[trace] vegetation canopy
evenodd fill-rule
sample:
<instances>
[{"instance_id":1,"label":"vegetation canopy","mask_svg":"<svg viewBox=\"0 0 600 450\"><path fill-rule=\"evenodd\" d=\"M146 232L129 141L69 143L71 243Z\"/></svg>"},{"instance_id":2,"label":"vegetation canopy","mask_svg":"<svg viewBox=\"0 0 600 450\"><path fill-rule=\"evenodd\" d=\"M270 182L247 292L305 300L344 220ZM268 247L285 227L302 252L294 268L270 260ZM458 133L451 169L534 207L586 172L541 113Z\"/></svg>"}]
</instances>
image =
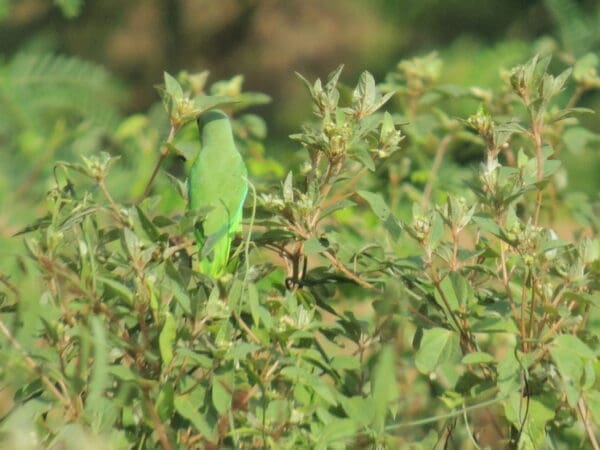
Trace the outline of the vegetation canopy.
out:
<instances>
[{"instance_id":1,"label":"vegetation canopy","mask_svg":"<svg viewBox=\"0 0 600 450\"><path fill-rule=\"evenodd\" d=\"M19 150L7 160L14 164L44 146L47 157L33 168L46 184L25 183L15 195L17 199L32 190L47 191L45 212L33 224L15 233L25 244L28 256L17 260L13 274L0 273L0 379L2 383L0 449L255 449L434 449L539 449L600 448L599 281L598 198L568 192L562 155L582 150L600 138L582 120L594 111L577 105L586 94L600 87L596 54L588 53L569 64L539 55L510 70L498 70L504 84L495 89L439 82L444 62L434 53L402 61L379 82L367 71L351 87L341 82L342 66L316 82L299 76L311 98L313 112L291 137L297 150L286 165L265 150L266 122L248 110L271 100L263 94L244 91L241 75L209 84L207 72L166 74L159 91L164 109L120 118L114 105L121 87L100 68L62 57L17 55L0 74L18 89L37 84L33 74L44 71L57 90L40 90L37 100L23 105L3 81L0 100L14 107L0 130ZM201 147L196 118L217 108L229 116L236 145L246 164L248 192L239 229L232 235L226 267L202 271L202 258L220 236L198 235L198 229L212 208L188 208L188 172ZM10 77L13 70L32 77Z\"/></svg>"}]
</instances>

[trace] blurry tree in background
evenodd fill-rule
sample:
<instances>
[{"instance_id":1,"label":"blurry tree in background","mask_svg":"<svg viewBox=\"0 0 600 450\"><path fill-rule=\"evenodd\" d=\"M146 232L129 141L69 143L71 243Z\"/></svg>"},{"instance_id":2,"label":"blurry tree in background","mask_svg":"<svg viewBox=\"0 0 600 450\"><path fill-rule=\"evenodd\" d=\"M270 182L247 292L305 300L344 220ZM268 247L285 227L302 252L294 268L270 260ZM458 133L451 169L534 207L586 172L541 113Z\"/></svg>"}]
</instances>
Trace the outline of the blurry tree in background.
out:
<instances>
[{"instance_id":1,"label":"blurry tree in background","mask_svg":"<svg viewBox=\"0 0 600 450\"><path fill-rule=\"evenodd\" d=\"M562 40L565 49L581 55L583 44L590 50L598 46L598 9L594 2L579 3L572 0L520 1L457 1L442 2L427 0L418 2L389 0L361 1L332 0L325 2L314 0L222 0L217 3L209 0L135 0L124 2L114 0L93 1L3 0L5 16L0 31L0 53L11 54L24 48L59 51L104 64L117 76L131 86L134 95L126 103L130 109L145 108L155 99L151 87L161 79L162 71L210 69L217 79L237 72L244 73L250 86L276 97L300 92L290 74L294 70L313 76L329 71L340 62L347 62L347 76L354 76L364 67L371 67L375 73L383 74L396 60L432 49L442 50L462 37L486 47L506 39L531 41L543 35L554 35Z\"/></svg>"},{"instance_id":2,"label":"blurry tree in background","mask_svg":"<svg viewBox=\"0 0 600 450\"><path fill-rule=\"evenodd\" d=\"M561 43L560 48L576 56L598 49L598 8L595 1L578 2L574 0L514 1L454 1L442 3L430 0L418 2L387 0L364 1L222 0L217 5L210 0L148 0L87 2L83 0L0 0L0 14L5 13L0 28L0 54L9 55L25 50L61 52L101 63L130 87L121 103L128 111L146 109L154 100L153 86L161 79L163 70L210 70L215 79L243 72L249 85L274 97L291 99L283 105L273 105L265 110L273 127L270 138L286 136L309 108L291 73L296 70L313 77L327 72L340 63L346 63L347 77L355 76L366 66L376 74L384 74L396 60L434 49L463 56L455 61L444 58L459 71L469 67L469 59L512 41L521 43L519 50L502 48L500 62L508 67L532 53L526 46L541 36L552 36ZM488 83L497 82L494 66L487 65L472 71L490 68L483 81ZM558 48L556 43L544 43Z\"/></svg>"},{"instance_id":3,"label":"blurry tree in background","mask_svg":"<svg viewBox=\"0 0 600 450\"><path fill-rule=\"evenodd\" d=\"M436 49L446 61L439 83L467 82L486 88L499 86L497 67L507 68L535 54L556 53L557 59L572 64L577 56L598 51L600 43L600 9L597 2L568 0L511 1L410 1L378 0L372 1L322 0L222 0L217 3L210 0L134 0L126 2L115 0L92 1L78 0L0 0L0 52L7 60L20 53L55 53L71 55L103 65L128 88L120 92L119 103L124 112L143 111L155 102L154 85L161 80L163 71L210 70L212 79L228 78L237 73L244 74L246 86L287 101L274 103L261 110L270 122L269 141L277 143L277 148L291 148L287 136L310 108L293 74L296 70L310 77L327 73L340 63L346 63L345 76L352 77L368 66L375 75L382 75L400 59ZM578 170L598 171L600 163L597 154L585 152L573 159ZM585 106L598 105L599 95L591 92L582 99ZM593 192L593 187L580 184L577 188ZM594 128L593 119L584 119Z\"/></svg>"}]
</instances>

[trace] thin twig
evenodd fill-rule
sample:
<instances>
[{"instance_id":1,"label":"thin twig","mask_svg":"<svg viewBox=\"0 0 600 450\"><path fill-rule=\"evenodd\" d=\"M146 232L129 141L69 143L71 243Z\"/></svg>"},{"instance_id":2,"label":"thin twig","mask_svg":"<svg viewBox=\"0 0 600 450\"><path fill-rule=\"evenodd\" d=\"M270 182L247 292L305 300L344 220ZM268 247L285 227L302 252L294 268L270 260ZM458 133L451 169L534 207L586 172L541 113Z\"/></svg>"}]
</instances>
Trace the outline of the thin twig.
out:
<instances>
[{"instance_id":1,"label":"thin twig","mask_svg":"<svg viewBox=\"0 0 600 450\"><path fill-rule=\"evenodd\" d=\"M31 357L27 352L14 337L1 319L0 322L0 329L15 349L21 353L25 361L31 370L35 372L40 378L40 379L50 392L66 406L73 407L71 401L60 392L53 383L43 372L41 368Z\"/></svg>"},{"instance_id":2,"label":"thin twig","mask_svg":"<svg viewBox=\"0 0 600 450\"><path fill-rule=\"evenodd\" d=\"M406 428L420 426L438 422L443 419L447 419L457 417L464 414L464 411L471 411L488 407L506 400L504 397L499 397L493 399L469 406L464 406L460 409L456 409L446 414L444 414L406 422L389 425L385 427L385 431L389 431L401 428Z\"/></svg>"},{"instance_id":3,"label":"thin twig","mask_svg":"<svg viewBox=\"0 0 600 450\"><path fill-rule=\"evenodd\" d=\"M524 352L527 352L527 341L526 318L526 306L527 288L526 284L527 278L524 278L522 285L521 301L520 322L520 329L522 344L522 348Z\"/></svg>"},{"instance_id":4,"label":"thin twig","mask_svg":"<svg viewBox=\"0 0 600 450\"><path fill-rule=\"evenodd\" d=\"M145 405L150 414L151 418L153 424L159 440L163 449L166 450L173 450L167 434L167 431L165 425L160 418L151 399L150 399L148 391L145 388L143 391L143 396Z\"/></svg>"},{"instance_id":5,"label":"thin twig","mask_svg":"<svg viewBox=\"0 0 600 450\"><path fill-rule=\"evenodd\" d=\"M321 205L321 209L326 209L331 206L353 196L354 194L354 189L356 185L360 180L364 174L368 171L368 167L363 167L357 171L355 175L344 184L343 188L336 192L336 195Z\"/></svg>"},{"instance_id":6,"label":"thin twig","mask_svg":"<svg viewBox=\"0 0 600 450\"><path fill-rule=\"evenodd\" d=\"M449 145L452 140L453 136L450 134L444 137L441 141L439 145L433 162L432 163L430 174L426 185L424 189L423 196L421 200L421 206L424 210L428 206L433 185L436 178L437 173L441 165L443 158L447 149Z\"/></svg>"},{"instance_id":7,"label":"thin twig","mask_svg":"<svg viewBox=\"0 0 600 450\"><path fill-rule=\"evenodd\" d=\"M532 120L532 127L531 136L535 146L537 166L537 182L541 183L543 179L543 161L544 163L542 148L542 132L543 134L542 124L538 124L535 120ZM538 187L534 217L534 225L537 226L539 222L539 217L541 209L543 197L543 191L541 187Z\"/></svg>"},{"instance_id":8,"label":"thin twig","mask_svg":"<svg viewBox=\"0 0 600 450\"><path fill-rule=\"evenodd\" d=\"M335 256L328 252L324 252L323 255L339 270L359 285L363 287L377 291L380 291L376 286L369 282L363 279L358 275L346 268L344 264L335 257Z\"/></svg>"},{"instance_id":9,"label":"thin twig","mask_svg":"<svg viewBox=\"0 0 600 450\"><path fill-rule=\"evenodd\" d=\"M516 307L512 293L510 289L510 282L507 270L507 265L505 252L504 247L504 242L500 241L501 270L502 272L502 280L510 302L511 309L515 323L519 323L518 313L517 312Z\"/></svg>"},{"instance_id":10,"label":"thin twig","mask_svg":"<svg viewBox=\"0 0 600 450\"><path fill-rule=\"evenodd\" d=\"M172 142L179 127L172 124L170 128L168 136L166 141L162 148L160 153L159 158L147 183L146 187L142 196L139 201L140 201L147 197L149 193L153 183L164 160L170 152L170 145Z\"/></svg>"},{"instance_id":11,"label":"thin twig","mask_svg":"<svg viewBox=\"0 0 600 450\"><path fill-rule=\"evenodd\" d=\"M248 335L251 339L252 340L258 344L262 343L260 340L253 332L237 312L233 311L233 315L240 326Z\"/></svg>"},{"instance_id":12,"label":"thin twig","mask_svg":"<svg viewBox=\"0 0 600 450\"><path fill-rule=\"evenodd\" d=\"M587 434L590 441L594 449L595 450L600 450L600 445L595 435L590 417L589 410L587 406L583 397L580 398L577 404L577 408L580 415Z\"/></svg>"},{"instance_id":13,"label":"thin twig","mask_svg":"<svg viewBox=\"0 0 600 450\"><path fill-rule=\"evenodd\" d=\"M122 215L116 203L112 197L106 186L104 179L99 179L98 182L99 186L101 189L104 195L107 199L114 214L115 214L115 218L120 222L122 222Z\"/></svg>"},{"instance_id":14,"label":"thin twig","mask_svg":"<svg viewBox=\"0 0 600 450\"><path fill-rule=\"evenodd\" d=\"M19 292L17 288L14 284L9 281L9 276L6 275L0 272L0 283L4 284L5 286L17 296L19 296Z\"/></svg>"},{"instance_id":15,"label":"thin twig","mask_svg":"<svg viewBox=\"0 0 600 450\"><path fill-rule=\"evenodd\" d=\"M476 439L475 438L469 425L469 422L465 403L464 401L462 404L463 417L467 433L471 441L477 450L481 450L481 448L478 444Z\"/></svg>"},{"instance_id":16,"label":"thin twig","mask_svg":"<svg viewBox=\"0 0 600 450\"><path fill-rule=\"evenodd\" d=\"M565 315L555 322L545 335L541 338L542 342L554 335L567 318L568 316ZM572 300L568 306L568 309L570 313L573 309L574 309L577 304L576 300Z\"/></svg>"}]
</instances>

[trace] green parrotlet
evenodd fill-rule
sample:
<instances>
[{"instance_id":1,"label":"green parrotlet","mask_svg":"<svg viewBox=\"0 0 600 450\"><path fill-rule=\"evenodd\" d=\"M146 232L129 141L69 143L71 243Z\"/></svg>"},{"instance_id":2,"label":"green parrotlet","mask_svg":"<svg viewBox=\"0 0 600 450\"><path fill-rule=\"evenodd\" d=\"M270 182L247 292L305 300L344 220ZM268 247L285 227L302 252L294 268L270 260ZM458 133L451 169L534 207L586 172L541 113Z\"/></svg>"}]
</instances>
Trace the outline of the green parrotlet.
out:
<instances>
[{"instance_id":1,"label":"green parrotlet","mask_svg":"<svg viewBox=\"0 0 600 450\"><path fill-rule=\"evenodd\" d=\"M199 250L201 272L218 278L226 272L233 237L238 229L242 219L242 208L248 191L247 170L243 160L235 145L230 120L226 114L218 110L211 110L199 115L198 124L201 135L201 149L192 166L188 181L188 206L191 211L208 211L202 223L197 225L195 233Z\"/></svg>"}]
</instances>

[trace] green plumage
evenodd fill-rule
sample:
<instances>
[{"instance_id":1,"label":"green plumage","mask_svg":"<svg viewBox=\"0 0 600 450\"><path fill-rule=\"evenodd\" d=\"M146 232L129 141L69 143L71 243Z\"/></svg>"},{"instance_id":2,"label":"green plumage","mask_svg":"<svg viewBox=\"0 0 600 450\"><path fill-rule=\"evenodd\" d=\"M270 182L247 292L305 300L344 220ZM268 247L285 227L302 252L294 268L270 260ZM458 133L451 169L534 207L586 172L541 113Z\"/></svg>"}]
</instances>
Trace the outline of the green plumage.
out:
<instances>
[{"instance_id":1,"label":"green plumage","mask_svg":"<svg viewBox=\"0 0 600 450\"><path fill-rule=\"evenodd\" d=\"M191 211L200 211L209 209L202 223L197 226L195 233L200 255L206 255L199 260L201 272L217 277L223 274L227 267L232 239L239 227L242 217L242 208L248 191L247 170L243 160L235 145L230 122L226 114L217 110L211 110L201 115L197 122L201 133L201 151L192 166L188 182L188 206Z\"/></svg>"}]
</instances>

